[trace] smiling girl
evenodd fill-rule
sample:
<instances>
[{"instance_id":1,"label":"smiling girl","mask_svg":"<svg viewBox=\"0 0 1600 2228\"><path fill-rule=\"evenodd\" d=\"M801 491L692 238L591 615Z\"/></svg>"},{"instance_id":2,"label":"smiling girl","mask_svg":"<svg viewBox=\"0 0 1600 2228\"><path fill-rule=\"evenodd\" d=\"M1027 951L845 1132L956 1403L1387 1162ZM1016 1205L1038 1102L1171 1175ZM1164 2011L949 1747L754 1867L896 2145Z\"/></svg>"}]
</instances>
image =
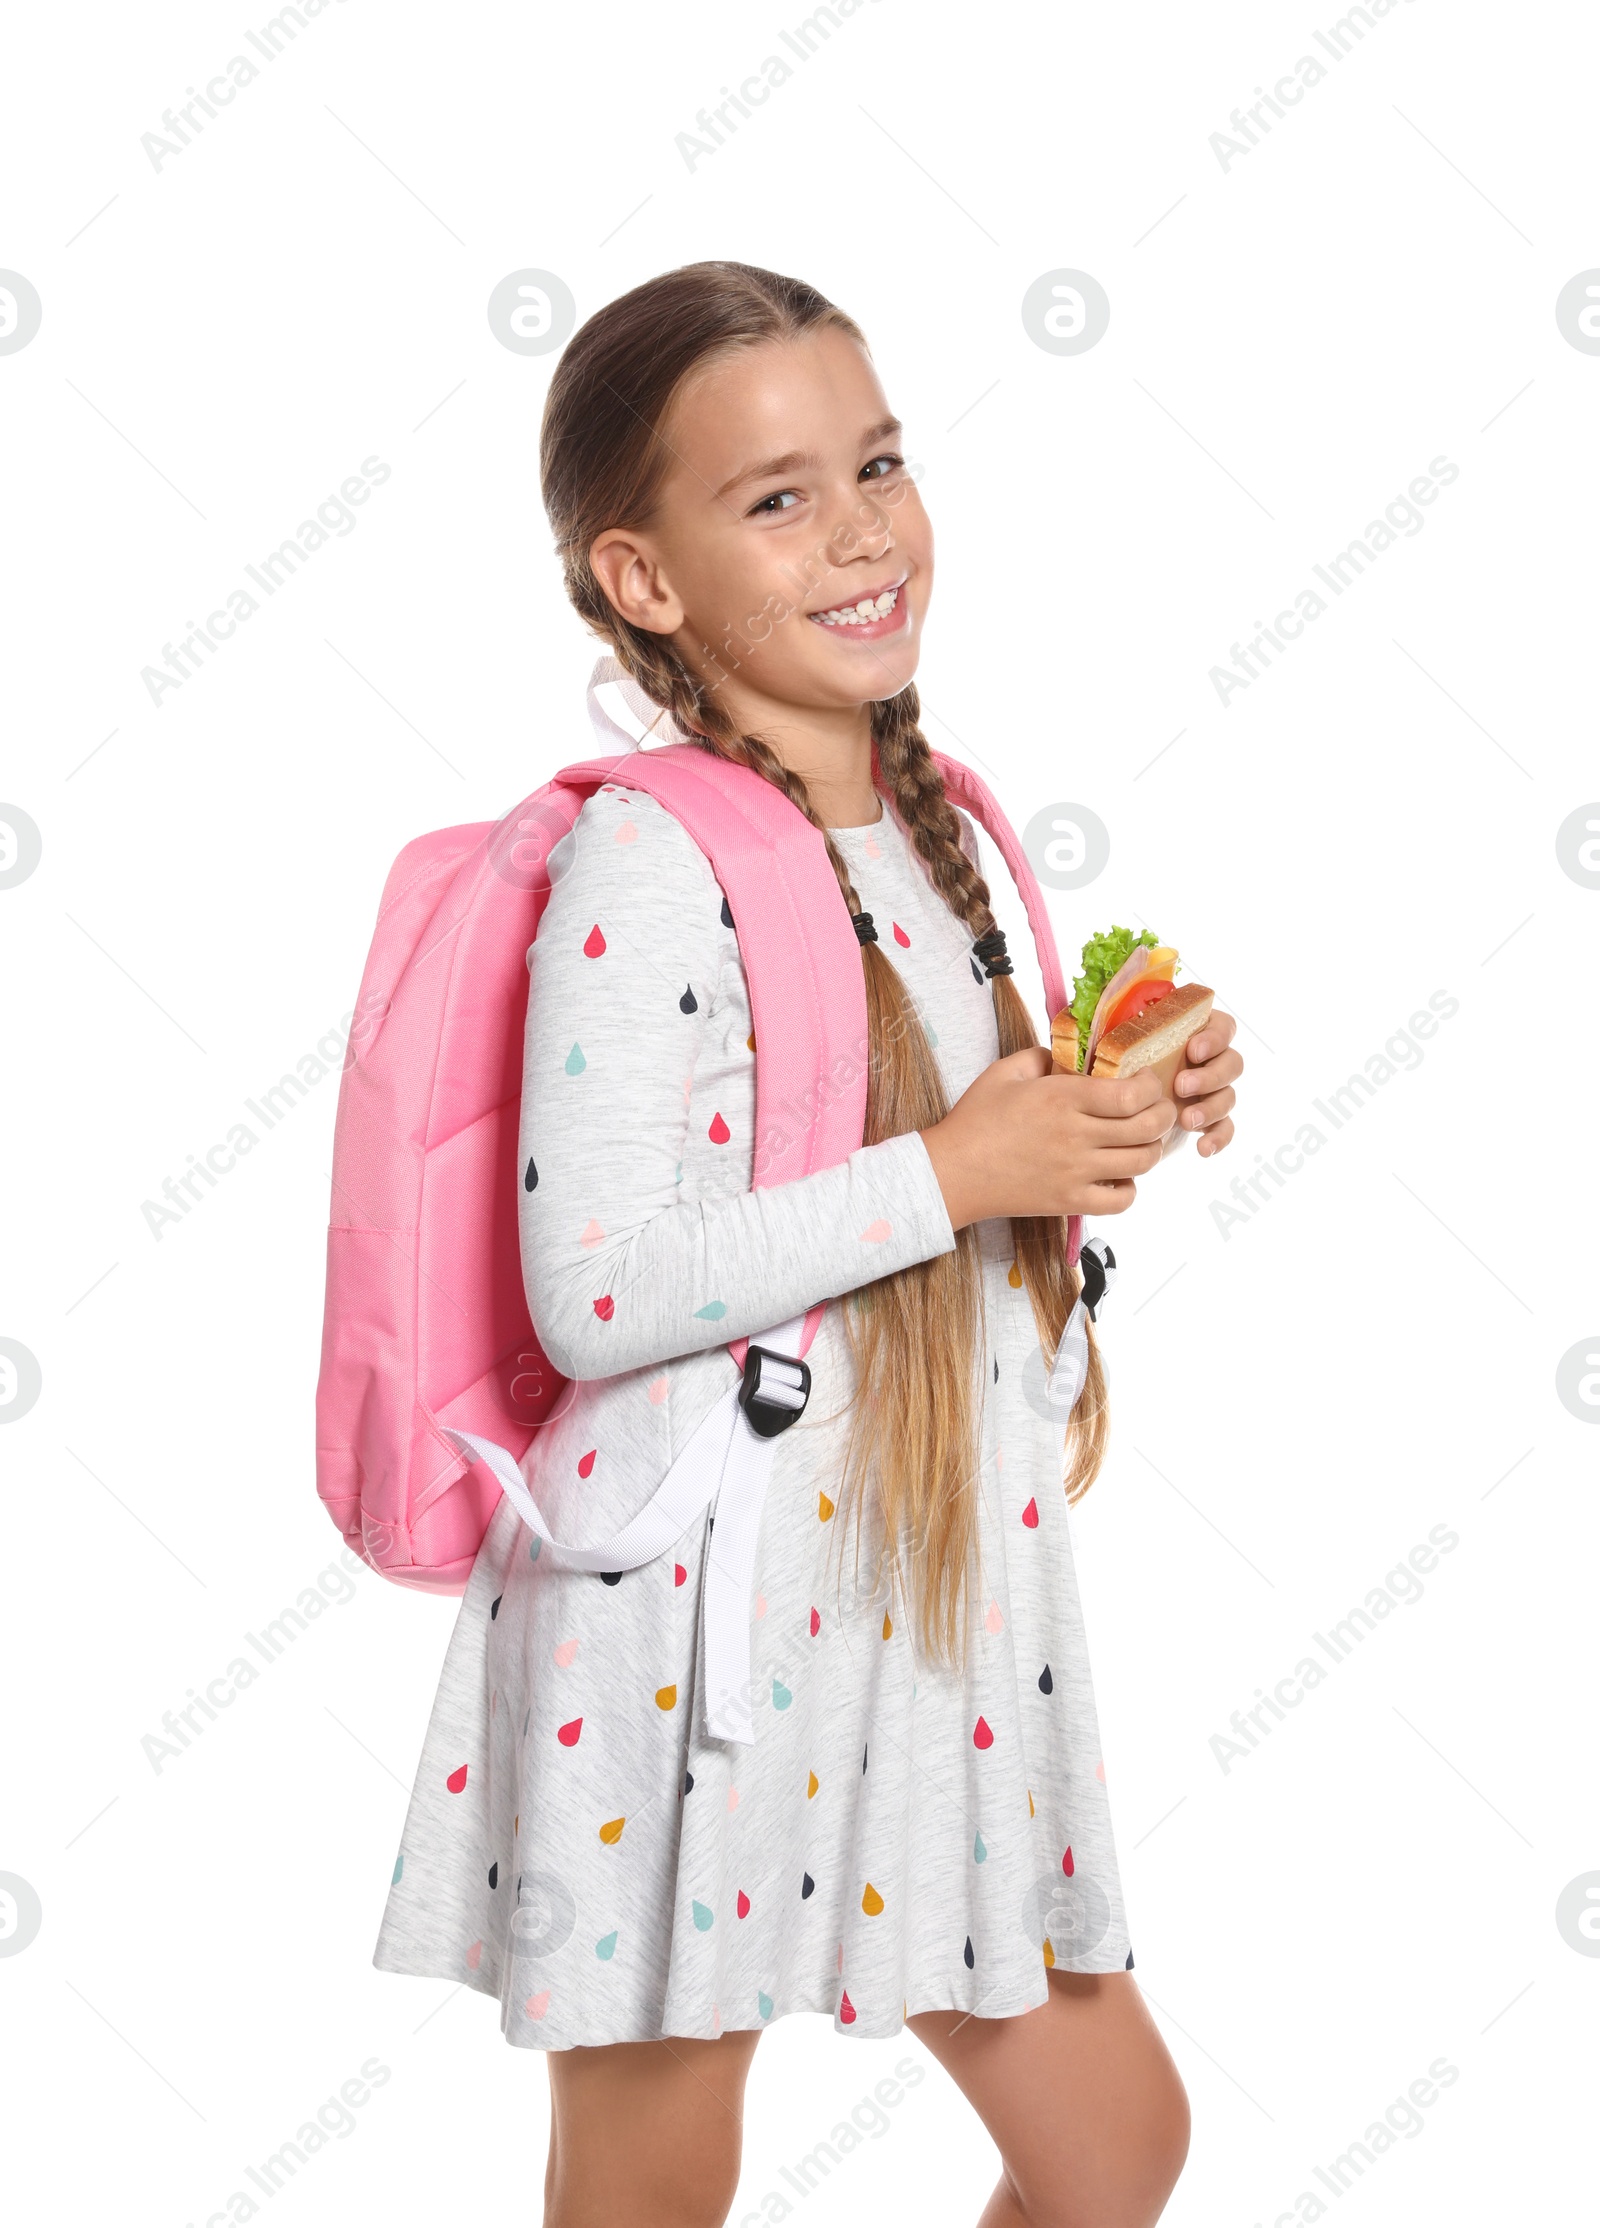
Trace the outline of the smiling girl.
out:
<instances>
[{"instance_id":1,"label":"smiling girl","mask_svg":"<svg viewBox=\"0 0 1600 2228\"><path fill-rule=\"evenodd\" d=\"M553 2102L546 2222L722 2223L738 2184L743 2087L762 2029L792 2012L826 2013L840 2035L894 2037L907 2024L979 2113L1003 2161L981 2228L1134 2228L1157 2219L1184 2160L1189 2128L1183 2086L1135 1984L1066 1513L1098 1469L1106 1419L1098 1358L1067 1433L1028 1387L1050 1364L1078 1286L1063 1218L1123 1213L1178 1122L1208 1156L1228 1144L1239 1057L1222 1013L1190 1045L1174 1106L1148 1071L1125 1082L1056 1073L1010 973L968 817L946 800L912 686L933 584L933 535L865 340L853 322L806 284L726 261L666 273L595 314L558 363L543 419L542 485L573 605L617 660L655 740L692 740L763 775L818 827L861 945L871 1040L865 1142L845 1162L783 1184L753 1188L755 1041L736 925L704 853L620 765L558 847L535 945L522 1094L522 1253L534 1329L573 1393L526 1461L559 1538L610 1538L727 1387L727 1343L830 1300L810 1352L810 1404L775 1442L754 1567L754 1743L713 1740L700 1721L700 1599L713 1549L703 1513L663 1556L619 1576L553 1568L509 1500L500 1502L473 1570L441 1677L375 1960L386 1969L447 1976L498 1996L506 2039L547 2052ZM598 929L626 967L595 966ZM595 1292L628 1297L602 1322Z\"/></svg>"}]
</instances>

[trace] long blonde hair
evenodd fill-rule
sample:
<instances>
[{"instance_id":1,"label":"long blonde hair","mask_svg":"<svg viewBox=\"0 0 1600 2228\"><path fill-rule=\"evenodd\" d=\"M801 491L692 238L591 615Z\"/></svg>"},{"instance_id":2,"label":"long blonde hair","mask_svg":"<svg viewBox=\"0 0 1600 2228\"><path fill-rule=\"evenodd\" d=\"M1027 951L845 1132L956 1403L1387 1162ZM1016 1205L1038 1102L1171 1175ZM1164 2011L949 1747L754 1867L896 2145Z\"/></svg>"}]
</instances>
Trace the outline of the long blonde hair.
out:
<instances>
[{"instance_id":1,"label":"long blonde hair","mask_svg":"<svg viewBox=\"0 0 1600 2228\"><path fill-rule=\"evenodd\" d=\"M715 688L695 678L666 638L632 626L610 604L588 560L593 541L608 528L648 525L670 455L658 434L684 381L712 356L832 325L867 347L858 325L808 284L741 263L712 261L688 265L644 283L593 314L571 338L552 376L541 431L541 485L572 604L644 693L686 733L771 780L821 832L846 907L862 909L846 862L818 817L802 780L759 735L740 733ZM874 1589L887 1558L893 1580L904 1586L903 1553L916 1564L917 1637L924 1653L941 1661L964 1660L981 1441L982 1280L976 1228L959 1230L955 1250L875 1280L847 1296L844 1319L857 1376L841 1499L875 1476L880 1533ZM995 926L987 883L962 849L960 824L920 728L918 692L910 686L871 707L872 781L893 808L942 898L976 940ZM864 1143L928 1128L950 1110L937 1063L903 979L878 942L862 946L870 1047ZM1029 1295L1047 1369L1081 1282L1067 1262L1065 1217L1011 1217L1015 1270ZM1080 1499L1101 1467L1107 1428L1104 1369L1091 1331L1087 1382L1069 1423L1064 1481L1069 1501ZM1004 974L991 978L1000 1056L1040 1042L1020 993Z\"/></svg>"}]
</instances>

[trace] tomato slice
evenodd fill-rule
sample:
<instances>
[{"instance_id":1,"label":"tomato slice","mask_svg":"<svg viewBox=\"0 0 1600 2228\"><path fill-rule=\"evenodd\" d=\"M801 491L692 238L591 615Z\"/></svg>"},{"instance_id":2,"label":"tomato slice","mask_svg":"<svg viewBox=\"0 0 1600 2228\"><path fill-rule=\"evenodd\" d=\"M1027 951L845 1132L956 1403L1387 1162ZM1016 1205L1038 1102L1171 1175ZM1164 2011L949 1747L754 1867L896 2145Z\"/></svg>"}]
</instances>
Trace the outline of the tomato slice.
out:
<instances>
[{"instance_id":1,"label":"tomato slice","mask_svg":"<svg viewBox=\"0 0 1600 2228\"><path fill-rule=\"evenodd\" d=\"M1109 1034L1110 1030L1135 1017L1168 995L1175 986L1170 979L1152 980L1146 976L1138 979L1122 997L1109 1017L1103 1034Z\"/></svg>"}]
</instances>

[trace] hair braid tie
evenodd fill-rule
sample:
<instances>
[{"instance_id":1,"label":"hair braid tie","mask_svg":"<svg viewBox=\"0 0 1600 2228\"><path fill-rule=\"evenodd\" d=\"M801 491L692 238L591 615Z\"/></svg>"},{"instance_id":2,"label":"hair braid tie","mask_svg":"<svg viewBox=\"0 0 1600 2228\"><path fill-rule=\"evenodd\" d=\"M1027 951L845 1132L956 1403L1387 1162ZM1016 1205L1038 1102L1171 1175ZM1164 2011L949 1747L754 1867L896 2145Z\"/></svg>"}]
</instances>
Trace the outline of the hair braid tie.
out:
<instances>
[{"instance_id":1,"label":"hair braid tie","mask_svg":"<svg viewBox=\"0 0 1600 2228\"><path fill-rule=\"evenodd\" d=\"M973 941L971 949L982 964L986 978L992 978L999 975L1010 975L1013 971L1012 962L1007 952L1005 932L997 925Z\"/></svg>"}]
</instances>

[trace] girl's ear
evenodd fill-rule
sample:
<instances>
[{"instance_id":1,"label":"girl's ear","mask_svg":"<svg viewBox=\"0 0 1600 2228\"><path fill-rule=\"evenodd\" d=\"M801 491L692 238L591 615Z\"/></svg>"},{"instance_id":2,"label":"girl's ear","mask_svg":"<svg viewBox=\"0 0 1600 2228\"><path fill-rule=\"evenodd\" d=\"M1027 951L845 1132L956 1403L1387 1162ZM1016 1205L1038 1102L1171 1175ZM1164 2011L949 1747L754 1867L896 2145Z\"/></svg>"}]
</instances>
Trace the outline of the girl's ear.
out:
<instances>
[{"instance_id":1,"label":"girl's ear","mask_svg":"<svg viewBox=\"0 0 1600 2228\"><path fill-rule=\"evenodd\" d=\"M684 624L684 606L665 578L660 562L647 540L630 529L609 529L594 540L589 552L589 563L607 599L624 620L646 632L672 635Z\"/></svg>"}]
</instances>

